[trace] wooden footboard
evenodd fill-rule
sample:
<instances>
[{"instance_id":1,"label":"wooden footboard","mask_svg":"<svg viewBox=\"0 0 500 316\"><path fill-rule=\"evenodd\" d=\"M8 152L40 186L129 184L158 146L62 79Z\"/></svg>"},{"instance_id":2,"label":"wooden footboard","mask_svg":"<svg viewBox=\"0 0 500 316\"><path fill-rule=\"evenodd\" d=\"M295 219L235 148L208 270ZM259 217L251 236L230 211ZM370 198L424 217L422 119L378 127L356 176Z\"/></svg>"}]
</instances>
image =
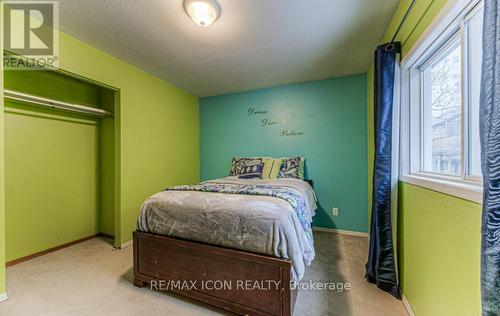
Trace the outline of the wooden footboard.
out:
<instances>
[{"instance_id":1,"label":"wooden footboard","mask_svg":"<svg viewBox=\"0 0 500 316\"><path fill-rule=\"evenodd\" d=\"M141 287L147 285L153 289L171 291L202 302L242 315L273 315L288 316L292 315L296 296L294 291L290 291L290 280L291 262L287 260L231 249L136 231L134 235L133 243L134 249L134 284Z\"/></svg>"}]
</instances>

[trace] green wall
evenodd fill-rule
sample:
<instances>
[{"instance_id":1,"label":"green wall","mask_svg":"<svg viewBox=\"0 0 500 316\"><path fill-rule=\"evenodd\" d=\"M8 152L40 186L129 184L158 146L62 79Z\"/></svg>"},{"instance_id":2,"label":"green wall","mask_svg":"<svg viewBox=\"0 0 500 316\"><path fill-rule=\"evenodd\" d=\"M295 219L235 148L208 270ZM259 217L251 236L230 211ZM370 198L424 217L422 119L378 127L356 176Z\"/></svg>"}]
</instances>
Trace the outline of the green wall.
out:
<instances>
[{"instance_id":1,"label":"green wall","mask_svg":"<svg viewBox=\"0 0 500 316\"><path fill-rule=\"evenodd\" d=\"M69 242L96 234L99 230L101 218L106 218L107 212L101 212L100 202L103 197L112 196L113 191L105 190L100 186L101 162L100 150L101 138L100 120L95 120L60 111L48 110L18 102L5 100L5 132L6 238L6 262L10 261ZM70 102L94 106L101 104L101 87L50 71L4 71L4 88ZM113 234L113 226L103 232ZM110 210L111 220L114 210Z\"/></svg>"},{"instance_id":2,"label":"green wall","mask_svg":"<svg viewBox=\"0 0 500 316\"><path fill-rule=\"evenodd\" d=\"M115 196L117 187L115 184L116 177L115 136L116 131L115 126L115 119L111 118L102 118L99 123L99 142L98 146L100 151L99 169L100 173L99 176L100 180L99 184L100 196L100 200L98 216L98 232L111 236L115 236L115 226L119 227L118 214L115 209ZM115 107L118 102L117 98L118 94L114 91L109 89L100 89L100 96L99 101L104 110L115 112Z\"/></svg>"},{"instance_id":3,"label":"green wall","mask_svg":"<svg viewBox=\"0 0 500 316\"><path fill-rule=\"evenodd\" d=\"M120 90L120 108L116 118L119 120L120 130L118 143L119 149L119 168L120 172L118 184L120 195L117 207L120 211L120 231L119 242L123 243L131 240L139 208L146 197L171 185L197 182L199 178L198 170L199 154L199 113L198 98L159 79L60 32L60 67L65 70L114 87Z\"/></svg>"},{"instance_id":4,"label":"green wall","mask_svg":"<svg viewBox=\"0 0 500 316\"><path fill-rule=\"evenodd\" d=\"M465 316L481 315L480 302L480 258L479 254L480 248L481 205L408 184L401 183L400 188L399 240L400 278L402 291L410 303L416 315Z\"/></svg>"},{"instance_id":5,"label":"green wall","mask_svg":"<svg viewBox=\"0 0 500 316\"><path fill-rule=\"evenodd\" d=\"M118 90L118 108L116 109L114 123L119 132L114 135L114 149L117 154L114 162L117 172L113 174L116 183L114 205L114 223L118 223L115 228L117 245L130 241L139 209L144 199L168 186L184 183L196 183L199 179L199 111L198 98L116 58L102 52L61 32L60 37L60 67L63 71L114 87ZM5 290L3 247L5 239L2 237L0 243L0 290ZM3 236L5 225L3 221L3 189L0 204L0 232ZM79 131L87 136L93 133L92 128L86 125ZM0 164L0 185L2 182L3 164ZM0 146L0 162L4 154L4 148ZM4 137L0 137L0 144L2 145Z\"/></svg>"},{"instance_id":6,"label":"green wall","mask_svg":"<svg viewBox=\"0 0 500 316\"><path fill-rule=\"evenodd\" d=\"M0 70L0 295L6 292L5 271L5 190L4 161L4 110L3 87L3 62ZM0 23L0 56L3 60L3 23ZM3 17L3 6L0 4L0 17Z\"/></svg>"},{"instance_id":7,"label":"green wall","mask_svg":"<svg viewBox=\"0 0 500 316\"><path fill-rule=\"evenodd\" d=\"M469 316L480 315L480 296L479 279L480 263L479 259L480 237L481 205L408 184L401 183L399 197L398 242L401 289L416 315L433 316ZM403 56L409 51L445 4L446 0L422 0L417 2L397 39L403 44ZM368 70L368 140L369 186L368 201L371 206L371 176L373 168L373 154L374 150L373 139L373 66ZM393 34L411 0L402 0L399 5L382 42L387 42Z\"/></svg>"},{"instance_id":8,"label":"green wall","mask_svg":"<svg viewBox=\"0 0 500 316\"><path fill-rule=\"evenodd\" d=\"M64 117L36 115L34 111L20 112L6 101L5 126L6 235L6 260L9 261L97 233L98 196L98 170L99 166L97 141L98 137L98 123L89 120L74 121Z\"/></svg>"},{"instance_id":9,"label":"green wall","mask_svg":"<svg viewBox=\"0 0 500 316\"><path fill-rule=\"evenodd\" d=\"M201 176L203 180L223 177L229 174L232 156L295 156L300 155L306 157L306 177L314 180L320 207L314 219L314 225L318 226L363 232L367 231L366 199L362 198L367 195L366 146L366 75L353 76L277 87L248 92L205 98L200 100L200 120ZM283 129L299 131L304 133L300 136L279 136ZM260 126L265 118L273 122L287 121L285 125ZM268 112L264 114L248 115L249 108ZM340 209L339 216L333 218L331 210L334 206Z\"/></svg>"}]
</instances>

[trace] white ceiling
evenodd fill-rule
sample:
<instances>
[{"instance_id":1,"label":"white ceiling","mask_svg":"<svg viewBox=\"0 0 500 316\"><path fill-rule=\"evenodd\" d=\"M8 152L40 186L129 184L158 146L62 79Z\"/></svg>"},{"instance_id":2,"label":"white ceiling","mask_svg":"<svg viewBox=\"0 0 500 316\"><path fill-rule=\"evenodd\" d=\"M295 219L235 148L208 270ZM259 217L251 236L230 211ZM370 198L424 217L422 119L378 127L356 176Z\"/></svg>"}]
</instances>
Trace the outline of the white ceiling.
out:
<instances>
[{"instance_id":1,"label":"white ceiling","mask_svg":"<svg viewBox=\"0 0 500 316\"><path fill-rule=\"evenodd\" d=\"M365 72L372 60L374 48L382 38L399 0L219 0L222 16L207 29L194 24L183 10L183 0L60 0L60 26L62 30L73 36L198 96L210 96L298 82L323 79Z\"/></svg>"}]
</instances>

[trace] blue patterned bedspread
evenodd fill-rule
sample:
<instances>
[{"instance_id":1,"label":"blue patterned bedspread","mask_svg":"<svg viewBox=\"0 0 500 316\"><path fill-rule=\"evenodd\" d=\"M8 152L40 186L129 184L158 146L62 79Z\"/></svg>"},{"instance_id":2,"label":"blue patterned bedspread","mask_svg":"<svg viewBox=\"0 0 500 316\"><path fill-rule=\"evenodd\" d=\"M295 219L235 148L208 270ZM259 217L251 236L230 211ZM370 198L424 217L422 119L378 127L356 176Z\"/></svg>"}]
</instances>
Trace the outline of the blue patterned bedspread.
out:
<instances>
[{"instance_id":1,"label":"blue patterned bedspread","mask_svg":"<svg viewBox=\"0 0 500 316\"><path fill-rule=\"evenodd\" d=\"M312 211L307 209L307 205L304 197L291 187L260 184L241 184L231 183L209 182L205 182L195 185L183 185L165 189L167 190L180 191L193 191L217 193L232 194L255 195L268 196L281 199L289 203L292 207L299 220L304 232L306 238L312 247L314 242L311 224L313 219L311 217Z\"/></svg>"}]
</instances>

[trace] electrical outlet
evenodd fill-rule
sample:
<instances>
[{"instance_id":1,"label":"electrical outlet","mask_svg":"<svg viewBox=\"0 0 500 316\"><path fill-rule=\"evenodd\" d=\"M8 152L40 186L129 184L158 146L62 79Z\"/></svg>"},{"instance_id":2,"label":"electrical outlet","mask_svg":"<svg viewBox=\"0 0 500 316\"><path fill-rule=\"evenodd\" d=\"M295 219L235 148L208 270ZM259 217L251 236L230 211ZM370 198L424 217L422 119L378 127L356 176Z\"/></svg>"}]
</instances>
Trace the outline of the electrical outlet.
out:
<instances>
[{"instance_id":1,"label":"electrical outlet","mask_svg":"<svg viewBox=\"0 0 500 316\"><path fill-rule=\"evenodd\" d=\"M332 212L333 216L338 216L339 214L339 209L337 208L332 208Z\"/></svg>"}]
</instances>

